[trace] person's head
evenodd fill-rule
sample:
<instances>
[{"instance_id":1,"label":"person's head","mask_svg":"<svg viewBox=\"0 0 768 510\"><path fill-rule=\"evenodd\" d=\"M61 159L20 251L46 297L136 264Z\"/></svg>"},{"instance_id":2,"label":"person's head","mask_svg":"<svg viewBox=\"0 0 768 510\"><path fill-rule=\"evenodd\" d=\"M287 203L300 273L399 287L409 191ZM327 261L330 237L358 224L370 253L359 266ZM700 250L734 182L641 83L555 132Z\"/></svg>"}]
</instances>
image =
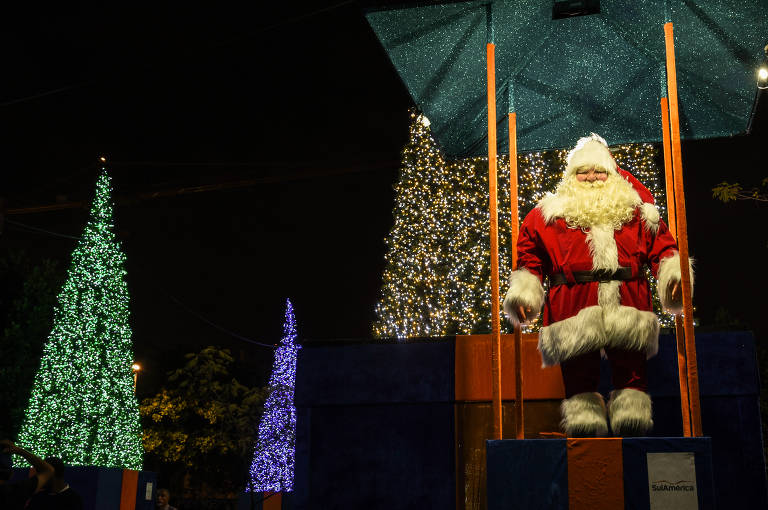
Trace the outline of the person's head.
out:
<instances>
[{"instance_id":1,"label":"person's head","mask_svg":"<svg viewBox=\"0 0 768 510\"><path fill-rule=\"evenodd\" d=\"M53 467L54 473L51 479L48 484L48 487L53 489L58 490L65 485L64 477L65 471L65 465L61 458L50 456L45 458L45 461Z\"/></svg>"},{"instance_id":2,"label":"person's head","mask_svg":"<svg viewBox=\"0 0 768 510\"><path fill-rule=\"evenodd\" d=\"M157 492L157 506L164 507L169 504L170 494L169 490L164 488L160 488Z\"/></svg>"},{"instance_id":3,"label":"person's head","mask_svg":"<svg viewBox=\"0 0 768 510\"><path fill-rule=\"evenodd\" d=\"M618 168L604 139L593 133L589 136L579 139L576 145L568 154L566 167L563 178L558 186L553 200L543 201L541 210L548 222L551 218L562 217L570 227L589 228L593 225L611 225L616 228L631 220L642 201L630 183L618 173Z\"/></svg>"}]
</instances>

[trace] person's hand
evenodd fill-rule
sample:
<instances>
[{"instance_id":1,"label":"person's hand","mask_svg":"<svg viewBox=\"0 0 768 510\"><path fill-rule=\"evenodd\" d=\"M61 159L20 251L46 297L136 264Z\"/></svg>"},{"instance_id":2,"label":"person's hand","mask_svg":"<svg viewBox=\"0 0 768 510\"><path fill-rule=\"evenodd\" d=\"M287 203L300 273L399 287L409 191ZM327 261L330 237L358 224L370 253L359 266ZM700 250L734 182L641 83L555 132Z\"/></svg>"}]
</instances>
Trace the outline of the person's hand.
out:
<instances>
[{"instance_id":1,"label":"person's hand","mask_svg":"<svg viewBox=\"0 0 768 510\"><path fill-rule=\"evenodd\" d=\"M9 440L5 439L0 440L0 452L19 455L32 465L36 473L37 481L36 491L41 490L53 476L54 472L54 468L47 462L30 452L17 446Z\"/></svg>"},{"instance_id":2,"label":"person's hand","mask_svg":"<svg viewBox=\"0 0 768 510\"><path fill-rule=\"evenodd\" d=\"M530 314L532 314L532 309L529 307L525 307L521 305L519 305L516 310L517 312L518 317L521 323L523 323L529 320L528 317L529 319Z\"/></svg>"},{"instance_id":3,"label":"person's hand","mask_svg":"<svg viewBox=\"0 0 768 510\"><path fill-rule=\"evenodd\" d=\"M0 452L8 454L16 453L17 449L13 442L7 439L2 439L0 442Z\"/></svg>"},{"instance_id":4,"label":"person's hand","mask_svg":"<svg viewBox=\"0 0 768 510\"><path fill-rule=\"evenodd\" d=\"M670 293L672 302L680 302L682 299L682 287L680 281L676 281L670 284L672 288Z\"/></svg>"}]
</instances>

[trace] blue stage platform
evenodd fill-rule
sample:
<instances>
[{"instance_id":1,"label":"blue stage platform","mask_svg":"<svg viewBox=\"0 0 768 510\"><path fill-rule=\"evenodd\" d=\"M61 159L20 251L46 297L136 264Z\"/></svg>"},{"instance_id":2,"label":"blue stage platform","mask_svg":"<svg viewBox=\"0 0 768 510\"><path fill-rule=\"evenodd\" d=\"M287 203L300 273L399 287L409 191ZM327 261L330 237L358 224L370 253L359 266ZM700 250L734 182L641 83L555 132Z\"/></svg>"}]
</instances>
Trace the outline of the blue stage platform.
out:
<instances>
[{"instance_id":1,"label":"blue stage platform","mask_svg":"<svg viewBox=\"0 0 768 510\"><path fill-rule=\"evenodd\" d=\"M711 438L612 438L606 439L493 440L487 442L487 510L538 510L544 508L554 510L650 510L657 507L683 509L693 507L702 510L716 510L712 471ZM653 459L655 468L660 460L690 468L685 475L668 480L649 472L648 457L660 454L665 457Z\"/></svg>"},{"instance_id":2,"label":"blue stage platform","mask_svg":"<svg viewBox=\"0 0 768 510\"><path fill-rule=\"evenodd\" d=\"M464 376L467 340L448 337L397 342L359 341L308 343L299 351L296 386L297 428L295 491L283 496L283 509L416 508L486 508L485 443L491 407L483 398L468 397ZM758 376L752 334L744 332L697 334L697 342L704 435L711 438L713 494L720 508L768 508L760 421ZM655 438L679 437L682 433L674 336L661 337L659 355L649 361L649 388L654 400ZM538 438L557 431L558 396L529 387L525 387L526 399L526 438ZM515 428L511 402L506 401L504 413L505 437L511 437ZM511 360L504 358L504 378L509 381ZM537 374L526 374L526 381L536 381ZM603 375L609 381L606 364ZM553 445L564 440L551 439Z\"/></svg>"}]
</instances>

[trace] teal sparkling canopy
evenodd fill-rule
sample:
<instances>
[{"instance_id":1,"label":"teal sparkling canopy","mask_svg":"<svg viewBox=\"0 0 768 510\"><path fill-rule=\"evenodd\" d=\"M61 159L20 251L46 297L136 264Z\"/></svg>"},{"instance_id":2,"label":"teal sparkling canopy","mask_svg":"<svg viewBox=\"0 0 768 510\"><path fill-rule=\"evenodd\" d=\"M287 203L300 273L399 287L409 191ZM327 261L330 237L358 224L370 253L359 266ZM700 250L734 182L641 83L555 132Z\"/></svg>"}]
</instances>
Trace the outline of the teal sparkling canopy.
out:
<instances>
[{"instance_id":1,"label":"teal sparkling canopy","mask_svg":"<svg viewBox=\"0 0 768 510\"><path fill-rule=\"evenodd\" d=\"M673 21L674 29L681 135L683 139L698 139L733 135L745 132L756 90L757 70L764 59L763 47L768 43L768 0L646 0L638 1L600 0L598 13L553 20L553 1L536 0L484 0L368 10L367 18L417 105L431 122L431 129L447 155L458 157L483 155L487 150L486 42L495 42L499 153L508 153L507 112L516 112L519 152L572 146L577 138L596 131L611 144L661 141L660 97L666 96L664 22Z\"/></svg>"}]
</instances>

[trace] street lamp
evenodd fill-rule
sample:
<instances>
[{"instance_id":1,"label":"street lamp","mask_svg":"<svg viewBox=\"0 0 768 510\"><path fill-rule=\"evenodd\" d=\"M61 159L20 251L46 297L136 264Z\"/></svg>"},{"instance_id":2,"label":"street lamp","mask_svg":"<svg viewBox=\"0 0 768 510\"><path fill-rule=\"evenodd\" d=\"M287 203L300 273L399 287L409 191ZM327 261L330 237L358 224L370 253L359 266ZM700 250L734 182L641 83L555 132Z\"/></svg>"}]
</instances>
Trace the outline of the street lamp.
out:
<instances>
[{"instance_id":1,"label":"street lamp","mask_svg":"<svg viewBox=\"0 0 768 510\"><path fill-rule=\"evenodd\" d=\"M757 85L759 89L764 89L768 88L768 67L763 66L758 69L758 85Z\"/></svg>"},{"instance_id":2,"label":"street lamp","mask_svg":"<svg viewBox=\"0 0 768 510\"><path fill-rule=\"evenodd\" d=\"M751 112L748 121L746 131L747 134L751 133L754 118L758 109L758 105L764 90L768 89L768 44L764 48L765 58L762 63L762 64L757 70L757 86Z\"/></svg>"},{"instance_id":3,"label":"street lamp","mask_svg":"<svg viewBox=\"0 0 768 510\"><path fill-rule=\"evenodd\" d=\"M136 393L137 381L138 373L141 369L141 366L137 363L133 363L131 367L133 372L134 384L134 394Z\"/></svg>"}]
</instances>

